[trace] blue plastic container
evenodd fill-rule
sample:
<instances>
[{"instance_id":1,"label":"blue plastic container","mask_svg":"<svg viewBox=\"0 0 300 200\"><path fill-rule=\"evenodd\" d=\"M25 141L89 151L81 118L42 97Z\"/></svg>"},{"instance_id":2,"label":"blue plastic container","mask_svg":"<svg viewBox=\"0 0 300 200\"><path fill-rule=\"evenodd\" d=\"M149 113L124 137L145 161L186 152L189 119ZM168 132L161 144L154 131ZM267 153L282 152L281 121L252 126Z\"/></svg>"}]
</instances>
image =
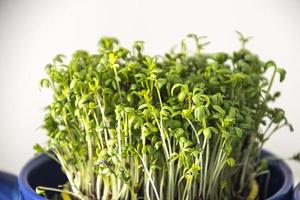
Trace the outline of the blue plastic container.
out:
<instances>
[{"instance_id":1,"label":"blue plastic container","mask_svg":"<svg viewBox=\"0 0 300 200\"><path fill-rule=\"evenodd\" d=\"M0 170L0 200L19 200L19 191L17 185L17 177L14 175L5 172L1 172Z\"/></svg>"},{"instance_id":2,"label":"blue plastic container","mask_svg":"<svg viewBox=\"0 0 300 200\"><path fill-rule=\"evenodd\" d=\"M300 183L295 187L293 196L293 200L300 200Z\"/></svg>"},{"instance_id":3,"label":"blue plastic container","mask_svg":"<svg viewBox=\"0 0 300 200\"><path fill-rule=\"evenodd\" d=\"M67 182L66 176L62 172L58 163L51 159L45 155L39 155L27 163L22 170L18 178L19 188L24 200L44 200L46 199L40 196L35 193L35 186L41 186L56 187L63 184ZM266 200L291 200L293 193L293 177L291 169L281 160L273 160L269 161L270 177L269 181L268 194ZM262 151L262 157L274 157L272 154L266 151ZM260 189L262 191L265 189L261 186ZM53 193L48 193L50 198ZM264 177L261 177L262 182L263 181Z\"/></svg>"}]
</instances>

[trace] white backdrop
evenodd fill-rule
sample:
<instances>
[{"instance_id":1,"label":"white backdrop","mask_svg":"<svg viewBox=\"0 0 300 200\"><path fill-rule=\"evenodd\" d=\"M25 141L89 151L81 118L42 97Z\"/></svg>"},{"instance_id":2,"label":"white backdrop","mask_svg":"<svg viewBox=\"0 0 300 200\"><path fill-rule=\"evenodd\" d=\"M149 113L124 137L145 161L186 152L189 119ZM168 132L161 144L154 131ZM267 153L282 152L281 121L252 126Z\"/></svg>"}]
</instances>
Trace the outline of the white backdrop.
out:
<instances>
[{"instance_id":1,"label":"white backdrop","mask_svg":"<svg viewBox=\"0 0 300 200\"><path fill-rule=\"evenodd\" d=\"M208 36L211 43L207 51L232 51L240 47L234 30L238 30L247 35L255 36L248 47L265 59L273 59L288 72L286 81L282 84L275 85L275 87L282 91L282 96L276 105L284 108L288 117L295 127L295 133L289 133L287 129L280 130L269 142L266 147L282 157L287 157L300 150L300 91L300 68L299 64L300 56L300 0L226 0L220 1L184 0L180 1L172 0L121 0L93 1L31 0L0 0L0 170L18 173L23 164L33 155L32 145L37 142L45 141L46 137L39 127L42 123L43 113L43 107L52 99L48 91L39 91L38 84L39 80L44 77L44 66L58 53L69 55L75 50L81 48L96 52L96 43L101 36L116 36L127 48L135 40L144 40L146 44L146 51L151 54L157 54L165 51L179 42L187 34L191 32ZM293 162L289 162L295 173L296 179L300 180L300 164Z\"/></svg>"}]
</instances>

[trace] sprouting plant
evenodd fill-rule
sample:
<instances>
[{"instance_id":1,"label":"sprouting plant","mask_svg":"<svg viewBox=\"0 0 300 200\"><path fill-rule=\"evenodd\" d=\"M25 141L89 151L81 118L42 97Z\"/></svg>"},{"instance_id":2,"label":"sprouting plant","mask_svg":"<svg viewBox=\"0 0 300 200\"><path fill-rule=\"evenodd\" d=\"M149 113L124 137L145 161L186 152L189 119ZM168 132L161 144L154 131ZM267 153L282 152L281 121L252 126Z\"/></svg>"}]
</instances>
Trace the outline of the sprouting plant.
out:
<instances>
[{"instance_id":1,"label":"sprouting plant","mask_svg":"<svg viewBox=\"0 0 300 200\"><path fill-rule=\"evenodd\" d=\"M41 80L41 86L51 88L54 96L53 102L47 106L44 127L48 134L49 140L45 148L35 145L36 150L46 153L59 162L68 179L69 193L74 199L89 200L127 199L170 200L212 200L245 198L253 181L259 173L258 168L261 148L273 133L285 125L290 126L282 109L269 107L269 103L279 97L280 93L270 91L277 74L283 82L286 72L272 61L263 62L257 56L245 48L246 38L240 34L242 48L231 54L221 52L209 54L202 52L206 43L201 43L204 38L190 33L189 38L194 39L196 44L196 52L187 54L187 46L182 42L180 52L172 51L160 56L145 56L143 42L139 41L135 42L131 51L121 46L115 38L102 38L99 43L99 52L94 55L82 50L75 52L70 62L66 62L63 55L56 56L51 64L46 65L47 78ZM265 75L268 70L274 70L270 79ZM40 192L48 188L39 187Z\"/></svg>"}]
</instances>

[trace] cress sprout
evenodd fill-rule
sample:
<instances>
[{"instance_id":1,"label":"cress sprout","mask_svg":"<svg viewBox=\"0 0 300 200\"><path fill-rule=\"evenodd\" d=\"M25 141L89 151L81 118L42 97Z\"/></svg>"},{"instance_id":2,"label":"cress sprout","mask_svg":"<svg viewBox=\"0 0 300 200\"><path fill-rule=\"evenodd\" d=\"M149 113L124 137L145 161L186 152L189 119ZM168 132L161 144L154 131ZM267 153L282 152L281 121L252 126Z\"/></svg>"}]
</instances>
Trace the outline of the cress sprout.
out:
<instances>
[{"instance_id":1,"label":"cress sprout","mask_svg":"<svg viewBox=\"0 0 300 200\"><path fill-rule=\"evenodd\" d=\"M128 199L169 200L194 200L245 199L252 183L260 172L260 153L263 145L275 131L286 125L292 129L285 116L284 109L271 107L269 103L279 97L280 93L270 91L277 74L282 82L285 77L285 71L277 66L273 60L265 62L245 48L245 44L249 39L240 35L242 48L230 54L222 52L214 53L204 53L205 38L190 33L187 39L195 41L196 50L189 52L186 42L182 41L180 50L173 50L161 56L150 56L143 53L144 46L142 41L134 42L132 51L122 47L116 38L103 37L99 43L99 52L95 54L82 50L75 51L69 63L63 55L56 56L51 64L46 65L47 78L41 80L41 86L49 88L53 91L53 102L47 106L45 120L43 127L47 132L49 140L45 147L35 146L36 150L46 153L59 162L68 179L65 187L73 199L88 200ZM271 79L266 76L266 71L272 71ZM38 187L40 192L50 188Z\"/></svg>"}]
</instances>

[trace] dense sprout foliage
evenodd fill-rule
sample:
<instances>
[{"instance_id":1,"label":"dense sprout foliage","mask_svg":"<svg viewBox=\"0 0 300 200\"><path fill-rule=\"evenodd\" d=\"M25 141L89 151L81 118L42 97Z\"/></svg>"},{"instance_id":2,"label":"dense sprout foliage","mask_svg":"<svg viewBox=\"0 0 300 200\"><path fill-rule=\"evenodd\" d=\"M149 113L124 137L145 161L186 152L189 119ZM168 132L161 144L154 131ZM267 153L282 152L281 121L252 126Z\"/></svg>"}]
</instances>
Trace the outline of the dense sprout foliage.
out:
<instances>
[{"instance_id":1,"label":"dense sprout foliage","mask_svg":"<svg viewBox=\"0 0 300 200\"><path fill-rule=\"evenodd\" d=\"M170 51L162 56L151 56L143 54L143 42L139 41L135 42L132 51L120 46L115 38L102 38L99 43L99 54L92 54L82 50L76 51L68 65L62 55L58 55L46 68L48 78L41 81L41 85L53 89L54 101L47 107L44 126L48 133L49 141L46 147L34 146L39 151L46 152L60 163L68 179L69 192L74 199L89 200L127 199L170 200L198 200L245 199L255 178L263 172L259 164L259 157L262 146L276 130L286 125L290 126L286 119L282 109L269 107L269 102L273 101L279 96L279 92L271 93L271 87L278 73L281 82L285 76L285 71L277 66L273 61L264 62L244 47L246 39L241 36L242 48L232 54L222 53L207 54L202 52L203 45L200 37L190 34L189 38L195 40L196 50L189 53L186 43L182 42L180 51ZM268 79L265 73L270 70L273 75Z\"/></svg>"}]
</instances>

